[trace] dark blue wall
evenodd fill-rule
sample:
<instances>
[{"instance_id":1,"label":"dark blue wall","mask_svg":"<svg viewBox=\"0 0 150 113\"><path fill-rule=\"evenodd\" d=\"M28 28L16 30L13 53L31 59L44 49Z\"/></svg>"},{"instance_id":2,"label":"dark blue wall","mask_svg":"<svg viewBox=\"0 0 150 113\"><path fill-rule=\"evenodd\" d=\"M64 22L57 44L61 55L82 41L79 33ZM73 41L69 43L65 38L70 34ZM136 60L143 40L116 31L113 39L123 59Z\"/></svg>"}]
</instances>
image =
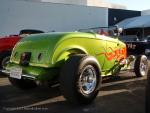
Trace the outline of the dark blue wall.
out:
<instances>
[{"instance_id":1,"label":"dark blue wall","mask_svg":"<svg viewBox=\"0 0 150 113\"><path fill-rule=\"evenodd\" d=\"M108 25L110 26L114 25L123 20L127 18L136 17L137 16L141 16L141 11L126 10L120 9L110 9L112 8L108 9Z\"/></svg>"}]
</instances>

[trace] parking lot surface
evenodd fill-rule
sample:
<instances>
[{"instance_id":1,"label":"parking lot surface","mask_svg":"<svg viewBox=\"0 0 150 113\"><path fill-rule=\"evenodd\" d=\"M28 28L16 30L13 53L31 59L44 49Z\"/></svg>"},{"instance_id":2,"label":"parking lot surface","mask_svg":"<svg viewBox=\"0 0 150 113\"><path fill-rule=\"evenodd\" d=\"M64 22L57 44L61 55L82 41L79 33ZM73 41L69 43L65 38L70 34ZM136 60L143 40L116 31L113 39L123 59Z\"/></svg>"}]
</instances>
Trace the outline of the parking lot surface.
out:
<instances>
[{"instance_id":1,"label":"parking lot surface","mask_svg":"<svg viewBox=\"0 0 150 113\"><path fill-rule=\"evenodd\" d=\"M59 86L51 88L45 87L39 87L32 90L26 91L25 91L18 89L11 85L7 78L7 77L0 76L0 113L10 112L19 112L23 113L30 112L32 113L37 112L42 113L40 112L53 113L145 113L145 85L146 77L138 78L136 78L133 72L126 72L119 75L121 76L118 77L110 77L104 78L101 90L100 90L98 95L94 102L89 105L85 106L72 105L65 100L61 94L59 90Z\"/></svg>"}]
</instances>

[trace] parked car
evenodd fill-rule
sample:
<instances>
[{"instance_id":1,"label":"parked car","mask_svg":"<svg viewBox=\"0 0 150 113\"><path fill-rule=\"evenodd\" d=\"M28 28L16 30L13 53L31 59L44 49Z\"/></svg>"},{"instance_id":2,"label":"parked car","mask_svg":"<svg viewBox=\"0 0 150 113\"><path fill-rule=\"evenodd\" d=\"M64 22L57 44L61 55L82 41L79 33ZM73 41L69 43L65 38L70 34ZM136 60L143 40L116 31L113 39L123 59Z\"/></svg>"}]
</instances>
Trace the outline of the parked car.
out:
<instances>
[{"instance_id":1,"label":"parked car","mask_svg":"<svg viewBox=\"0 0 150 113\"><path fill-rule=\"evenodd\" d=\"M121 40L126 43L127 47L128 54L131 55L132 54L133 55L137 55L144 54L148 56L150 55L150 45L149 47L150 43L150 36L148 36L144 38L140 38L140 39L135 35L123 35L125 36L120 36L120 40Z\"/></svg>"},{"instance_id":2,"label":"parked car","mask_svg":"<svg viewBox=\"0 0 150 113\"><path fill-rule=\"evenodd\" d=\"M6 70L2 71L9 75L9 79L11 83L15 86L25 90L26 89L32 89L38 85L45 84L52 85L56 83L60 85L60 89L63 95L68 101L72 103L83 104L89 104L94 100L98 93L101 86L101 81L103 76L116 75L120 72L120 70L129 68L129 64L135 59L132 55L127 58L126 53L126 45L121 41L117 38L113 38L92 32L55 32L53 33L46 33L31 35L24 38L15 46L11 55L10 63L6 66ZM141 55L135 63L136 66L135 71L137 76L143 76L147 75L147 68L148 64L146 56Z\"/></svg>"},{"instance_id":3,"label":"parked car","mask_svg":"<svg viewBox=\"0 0 150 113\"><path fill-rule=\"evenodd\" d=\"M23 29L25 30L21 30L19 34L20 35L12 35L1 37L0 38L0 70L4 69L7 64L8 63L10 58L11 52L16 43L23 37L28 34L30 34L43 33L43 31L37 30L27 29Z\"/></svg>"}]
</instances>

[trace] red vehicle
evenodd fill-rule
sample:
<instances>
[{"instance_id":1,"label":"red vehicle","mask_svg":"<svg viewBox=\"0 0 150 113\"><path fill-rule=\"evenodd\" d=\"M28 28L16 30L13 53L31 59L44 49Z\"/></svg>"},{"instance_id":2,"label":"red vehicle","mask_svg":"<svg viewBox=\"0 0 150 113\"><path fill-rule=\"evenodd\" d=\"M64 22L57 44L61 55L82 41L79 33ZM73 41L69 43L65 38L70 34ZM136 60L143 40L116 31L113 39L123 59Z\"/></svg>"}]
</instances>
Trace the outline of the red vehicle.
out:
<instances>
[{"instance_id":1,"label":"red vehicle","mask_svg":"<svg viewBox=\"0 0 150 113\"><path fill-rule=\"evenodd\" d=\"M30 34L43 33L43 31L38 30L24 29L26 30L21 30L19 34L20 35L12 35L1 37L0 38L0 70L5 68L5 67L9 61L9 60L11 53L12 50L15 45L21 38L25 36L25 34Z\"/></svg>"}]
</instances>

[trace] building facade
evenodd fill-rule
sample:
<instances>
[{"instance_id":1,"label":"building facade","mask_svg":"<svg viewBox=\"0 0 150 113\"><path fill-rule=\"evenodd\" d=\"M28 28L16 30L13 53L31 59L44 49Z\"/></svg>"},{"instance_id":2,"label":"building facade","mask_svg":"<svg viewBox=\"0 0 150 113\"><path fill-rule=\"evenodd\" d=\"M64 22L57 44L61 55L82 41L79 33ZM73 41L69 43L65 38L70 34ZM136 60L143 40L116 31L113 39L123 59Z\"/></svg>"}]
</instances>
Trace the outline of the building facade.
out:
<instances>
[{"instance_id":1,"label":"building facade","mask_svg":"<svg viewBox=\"0 0 150 113\"><path fill-rule=\"evenodd\" d=\"M144 15L150 15L150 9L146 10L143 10L141 14Z\"/></svg>"},{"instance_id":2,"label":"building facade","mask_svg":"<svg viewBox=\"0 0 150 113\"><path fill-rule=\"evenodd\" d=\"M112 25L114 25L117 19L117 22L123 19L121 15L121 13L125 11L126 9L115 9L116 8L110 9L104 5L105 1L101 1L101 5L100 3L98 7L96 0L93 0L93 2L89 3L90 0L0 0L0 36L12 34L18 34L20 30L25 29L35 29L45 31L45 32L56 31L60 32L61 31L77 31L78 29L82 29L94 27L106 27ZM123 18L133 16L131 15L135 13L128 11L127 12L122 14L128 15L127 14L131 13L130 16L123 16L125 17ZM118 15L117 16L115 12L119 11ZM92 6L92 3L94 4L95 3L96 6ZM91 4L91 6L87 5ZM60 3L55 3L58 2ZM99 7L102 6L104 7Z\"/></svg>"},{"instance_id":3,"label":"building facade","mask_svg":"<svg viewBox=\"0 0 150 113\"><path fill-rule=\"evenodd\" d=\"M42 2L46 2L49 3L47 2L54 3L58 3L67 4L78 5L89 6L102 7L113 8L122 9L126 9L126 6L124 5L111 3L107 2L104 0L31 0L34 1Z\"/></svg>"},{"instance_id":4,"label":"building facade","mask_svg":"<svg viewBox=\"0 0 150 113\"><path fill-rule=\"evenodd\" d=\"M108 11L108 25L111 26L116 24L120 22L125 19L134 17L141 16L141 11L126 10L124 9L115 9L109 8Z\"/></svg>"}]
</instances>

